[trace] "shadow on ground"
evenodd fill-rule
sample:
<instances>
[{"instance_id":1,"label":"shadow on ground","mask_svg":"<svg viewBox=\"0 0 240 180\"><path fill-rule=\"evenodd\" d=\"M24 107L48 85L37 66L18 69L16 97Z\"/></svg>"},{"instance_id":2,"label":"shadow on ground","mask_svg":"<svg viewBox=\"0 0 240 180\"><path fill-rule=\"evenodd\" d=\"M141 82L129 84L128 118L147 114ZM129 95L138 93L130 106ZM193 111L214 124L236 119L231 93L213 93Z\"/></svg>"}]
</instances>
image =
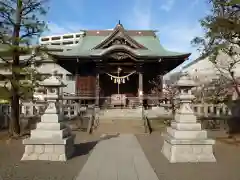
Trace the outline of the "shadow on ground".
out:
<instances>
[{"instance_id":1,"label":"shadow on ground","mask_svg":"<svg viewBox=\"0 0 240 180\"><path fill-rule=\"evenodd\" d=\"M83 142L79 144L75 144L75 150L72 158L71 159L75 157L89 154L100 141L109 140L109 139L118 137L121 134L117 133L115 134L104 134L97 140L93 141Z\"/></svg>"},{"instance_id":2,"label":"shadow on ground","mask_svg":"<svg viewBox=\"0 0 240 180\"><path fill-rule=\"evenodd\" d=\"M95 146L99 141L94 141L90 142L86 142L78 144L73 145L75 146L75 150L72 158L77 157L75 156L80 156L85 155L90 153L90 152Z\"/></svg>"}]
</instances>

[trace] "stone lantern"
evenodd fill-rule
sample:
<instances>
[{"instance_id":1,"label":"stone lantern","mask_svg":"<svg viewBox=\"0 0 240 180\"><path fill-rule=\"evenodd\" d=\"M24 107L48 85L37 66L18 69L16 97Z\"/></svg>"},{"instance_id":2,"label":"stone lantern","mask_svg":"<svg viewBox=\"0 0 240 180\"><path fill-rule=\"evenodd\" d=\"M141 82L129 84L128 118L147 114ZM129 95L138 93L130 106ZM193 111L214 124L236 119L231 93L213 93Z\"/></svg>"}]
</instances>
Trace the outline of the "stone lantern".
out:
<instances>
[{"instance_id":1,"label":"stone lantern","mask_svg":"<svg viewBox=\"0 0 240 180\"><path fill-rule=\"evenodd\" d=\"M179 80L176 85L179 90L179 94L176 98L180 103L180 107L177 111L173 120L170 127L167 128L167 132L163 136L164 140L164 144L162 150L162 152L167 159L172 163L181 162L215 162L216 160L214 156L212 147L215 141L211 139L207 139L207 131L201 129L201 124L197 123L197 119L191 106L192 105L192 101L195 97L191 94L191 89L196 86L195 82L192 80L185 74Z\"/></svg>"},{"instance_id":2,"label":"stone lantern","mask_svg":"<svg viewBox=\"0 0 240 180\"><path fill-rule=\"evenodd\" d=\"M57 108L56 108L59 112L60 119L61 117L62 119L64 115L63 106L62 108L62 103L60 103L59 98L63 97L62 96L62 88L67 86L64 83L55 76L55 70L52 75L48 78L40 82L39 81L39 85L45 89L45 95L43 95L43 97L49 104L49 106L53 105L53 104L57 106Z\"/></svg>"},{"instance_id":3,"label":"stone lantern","mask_svg":"<svg viewBox=\"0 0 240 180\"><path fill-rule=\"evenodd\" d=\"M73 155L74 149L74 142L75 136L71 132L70 128L61 121L63 121L63 117L60 110L55 106L59 98L60 87L66 86L62 82L53 75L48 78L41 82L40 81L40 86L45 87L47 92L44 97L47 100L48 104L44 114L41 117L41 122L37 124L37 128L31 131L31 137L22 141L25 146L25 151L22 160L38 160L61 161L65 161Z\"/></svg>"}]
</instances>

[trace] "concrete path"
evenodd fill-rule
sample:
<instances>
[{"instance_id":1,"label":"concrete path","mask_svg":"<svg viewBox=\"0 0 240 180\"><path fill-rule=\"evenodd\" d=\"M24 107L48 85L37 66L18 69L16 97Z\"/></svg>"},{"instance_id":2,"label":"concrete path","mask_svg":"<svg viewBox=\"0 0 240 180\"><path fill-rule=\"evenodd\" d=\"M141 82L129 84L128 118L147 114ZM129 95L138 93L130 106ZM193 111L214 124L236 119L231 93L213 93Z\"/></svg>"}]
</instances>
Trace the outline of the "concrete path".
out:
<instances>
[{"instance_id":1,"label":"concrete path","mask_svg":"<svg viewBox=\"0 0 240 180\"><path fill-rule=\"evenodd\" d=\"M95 147L88 160L79 174L76 180L159 180L155 173L148 161L137 139L134 135L130 134L121 134L119 136L104 140L100 141Z\"/></svg>"}]
</instances>

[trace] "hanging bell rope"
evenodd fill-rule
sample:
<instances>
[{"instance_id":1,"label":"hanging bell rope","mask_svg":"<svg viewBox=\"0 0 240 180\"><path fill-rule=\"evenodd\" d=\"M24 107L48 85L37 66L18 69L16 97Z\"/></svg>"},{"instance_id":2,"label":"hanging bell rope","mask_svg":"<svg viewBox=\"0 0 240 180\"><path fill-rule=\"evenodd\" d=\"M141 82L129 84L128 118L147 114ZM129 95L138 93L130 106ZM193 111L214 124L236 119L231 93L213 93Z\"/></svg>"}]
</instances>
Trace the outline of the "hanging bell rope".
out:
<instances>
[{"instance_id":1,"label":"hanging bell rope","mask_svg":"<svg viewBox=\"0 0 240 180\"><path fill-rule=\"evenodd\" d=\"M125 83L127 79L128 81L129 79L129 77L137 71L134 71L128 74L129 75L121 76L117 76L107 73L106 73L109 77L110 75L111 80L113 80L115 84L116 83L121 84L121 83Z\"/></svg>"}]
</instances>

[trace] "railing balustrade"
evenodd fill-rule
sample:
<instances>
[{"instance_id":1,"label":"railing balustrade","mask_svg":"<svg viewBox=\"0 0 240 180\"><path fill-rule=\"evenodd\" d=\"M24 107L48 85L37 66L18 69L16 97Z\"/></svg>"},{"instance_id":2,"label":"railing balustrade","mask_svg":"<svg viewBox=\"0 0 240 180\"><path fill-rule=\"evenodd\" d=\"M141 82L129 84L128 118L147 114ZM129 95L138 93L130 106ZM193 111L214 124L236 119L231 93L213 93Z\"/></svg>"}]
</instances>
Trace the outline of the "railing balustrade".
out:
<instances>
[{"instance_id":1,"label":"railing balustrade","mask_svg":"<svg viewBox=\"0 0 240 180\"><path fill-rule=\"evenodd\" d=\"M225 104L209 104L206 103L202 104L192 104L192 109L193 109L196 116L201 117L222 117L231 116L231 111L227 105ZM158 106L163 107L165 107L166 111L165 115L166 114L171 114L171 104L162 103Z\"/></svg>"}]
</instances>

